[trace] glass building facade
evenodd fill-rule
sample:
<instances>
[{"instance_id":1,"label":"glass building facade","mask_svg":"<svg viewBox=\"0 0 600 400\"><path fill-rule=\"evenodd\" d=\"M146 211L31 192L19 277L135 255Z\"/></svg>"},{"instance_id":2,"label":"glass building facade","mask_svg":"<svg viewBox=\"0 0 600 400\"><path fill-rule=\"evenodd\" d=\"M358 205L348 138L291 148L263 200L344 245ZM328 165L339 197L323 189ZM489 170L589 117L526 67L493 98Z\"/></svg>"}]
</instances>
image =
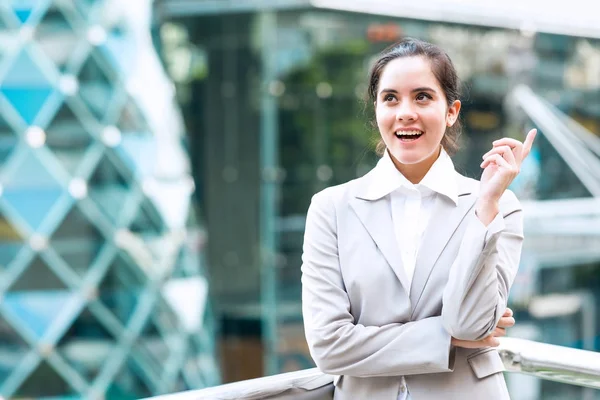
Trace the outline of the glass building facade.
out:
<instances>
[{"instance_id":1,"label":"glass building facade","mask_svg":"<svg viewBox=\"0 0 600 400\"><path fill-rule=\"evenodd\" d=\"M207 300L208 285L204 274L203 253L205 235L196 222L190 204L193 188L188 159L183 147L183 126L173 98L173 89L155 53L150 33L151 2L16 0L0 3L0 276L0 396L8 398L131 399L218 384L219 377L213 352L213 327Z\"/></svg>"},{"instance_id":2,"label":"glass building facade","mask_svg":"<svg viewBox=\"0 0 600 400\"><path fill-rule=\"evenodd\" d=\"M157 14L163 23L160 32L163 59L174 81L190 137L194 176L209 238L207 257L221 341L222 370L225 382L313 366L304 341L300 300L300 268L305 214L312 195L321 189L359 177L375 165L377 158L373 150L379 134L373 124L373 106L365 103L368 65L378 52L406 35L437 43L449 52L463 81L462 148L454 158L457 170L470 177L480 177L480 158L497 138L508 136L523 140L525 131L537 125L514 98L515 89L526 85L552 108L557 109L598 137L600 130L600 40L534 30L526 26L516 29L405 18L304 6L296 2L270 2L268 10L232 2L218 6L210 2L159 1ZM519 321L512 333L532 339L574 347L597 348L596 339L583 332L581 309L562 315L543 315L532 310L533 301L548 299L547 294L585 293L594 305L600 292L600 253L592 251L585 259L567 251L538 261L550 247L536 247L533 218L527 222L528 238L520 273L515 282L512 299ZM542 131L513 189L532 210L542 201L580 198L591 199L592 195ZM531 393L543 393L544 398L577 398L578 390L530 381ZM546 233L560 242L589 248L598 244L598 232L586 235L577 230L566 237ZM598 322L595 311L584 318Z\"/></svg>"}]
</instances>

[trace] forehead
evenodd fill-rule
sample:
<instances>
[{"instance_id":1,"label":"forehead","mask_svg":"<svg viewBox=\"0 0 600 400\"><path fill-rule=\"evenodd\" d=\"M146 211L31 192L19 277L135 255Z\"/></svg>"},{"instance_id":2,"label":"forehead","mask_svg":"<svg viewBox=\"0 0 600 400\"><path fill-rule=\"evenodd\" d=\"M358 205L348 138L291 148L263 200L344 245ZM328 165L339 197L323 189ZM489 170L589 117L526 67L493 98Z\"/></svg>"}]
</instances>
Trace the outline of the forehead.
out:
<instances>
[{"instance_id":1,"label":"forehead","mask_svg":"<svg viewBox=\"0 0 600 400\"><path fill-rule=\"evenodd\" d=\"M427 86L437 90L441 90L439 83L432 71L430 61L423 57L400 57L389 62L384 68L380 77L379 90L387 88L392 88L397 90L402 89L408 89Z\"/></svg>"}]
</instances>

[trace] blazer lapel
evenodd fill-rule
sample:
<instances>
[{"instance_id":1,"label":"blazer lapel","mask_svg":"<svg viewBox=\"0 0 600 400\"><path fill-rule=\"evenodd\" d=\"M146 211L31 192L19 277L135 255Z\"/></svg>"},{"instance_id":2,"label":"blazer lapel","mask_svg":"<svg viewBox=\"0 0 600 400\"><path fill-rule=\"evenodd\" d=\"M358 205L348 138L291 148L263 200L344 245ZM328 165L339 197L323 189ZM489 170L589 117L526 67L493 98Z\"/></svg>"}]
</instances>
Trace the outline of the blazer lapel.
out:
<instances>
[{"instance_id":1,"label":"blazer lapel","mask_svg":"<svg viewBox=\"0 0 600 400\"><path fill-rule=\"evenodd\" d=\"M397 243L391 215L389 197L387 196L374 200L369 200L361 198L354 198L350 200L350 204L356 213L361 222L383 255L402 285L406 290L409 286L408 277L405 272L400 253Z\"/></svg>"},{"instance_id":2,"label":"blazer lapel","mask_svg":"<svg viewBox=\"0 0 600 400\"><path fill-rule=\"evenodd\" d=\"M472 184L465 178L457 174L459 185L459 190L458 205L447 198L443 196L437 196L435 202L434 208L423 236L416 260L415 271L411 287L410 298L414 313L426 284L439 257L461 222L474 205L476 198L472 193Z\"/></svg>"}]
</instances>

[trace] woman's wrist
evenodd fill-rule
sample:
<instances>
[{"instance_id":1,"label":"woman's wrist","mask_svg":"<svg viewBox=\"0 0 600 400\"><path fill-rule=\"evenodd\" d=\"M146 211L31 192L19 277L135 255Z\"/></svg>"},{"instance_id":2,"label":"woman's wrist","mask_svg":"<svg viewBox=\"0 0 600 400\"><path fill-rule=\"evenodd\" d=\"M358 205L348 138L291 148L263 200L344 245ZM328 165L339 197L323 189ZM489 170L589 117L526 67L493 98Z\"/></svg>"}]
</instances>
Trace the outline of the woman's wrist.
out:
<instances>
[{"instance_id":1,"label":"woman's wrist","mask_svg":"<svg viewBox=\"0 0 600 400\"><path fill-rule=\"evenodd\" d=\"M477 201L476 208L476 214L482 223L487 227L494 219L499 212L499 204L497 200L490 200L481 198Z\"/></svg>"}]
</instances>

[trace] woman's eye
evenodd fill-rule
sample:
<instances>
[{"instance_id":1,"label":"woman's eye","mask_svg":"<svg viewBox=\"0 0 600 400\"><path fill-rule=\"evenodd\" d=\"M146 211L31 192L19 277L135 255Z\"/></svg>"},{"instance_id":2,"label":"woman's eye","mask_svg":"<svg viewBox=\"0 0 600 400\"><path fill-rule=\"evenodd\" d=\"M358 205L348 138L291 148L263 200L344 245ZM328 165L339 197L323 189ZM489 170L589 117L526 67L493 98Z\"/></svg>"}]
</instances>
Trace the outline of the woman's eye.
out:
<instances>
[{"instance_id":1,"label":"woman's eye","mask_svg":"<svg viewBox=\"0 0 600 400\"><path fill-rule=\"evenodd\" d=\"M425 93L419 93L416 98L417 101L422 101L431 99L431 96L429 94Z\"/></svg>"},{"instance_id":2,"label":"woman's eye","mask_svg":"<svg viewBox=\"0 0 600 400\"><path fill-rule=\"evenodd\" d=\"M395 96L391 95L387 95L384 97L384 101L387 102L395 100Z\"/></svg>"}]
</instances>

